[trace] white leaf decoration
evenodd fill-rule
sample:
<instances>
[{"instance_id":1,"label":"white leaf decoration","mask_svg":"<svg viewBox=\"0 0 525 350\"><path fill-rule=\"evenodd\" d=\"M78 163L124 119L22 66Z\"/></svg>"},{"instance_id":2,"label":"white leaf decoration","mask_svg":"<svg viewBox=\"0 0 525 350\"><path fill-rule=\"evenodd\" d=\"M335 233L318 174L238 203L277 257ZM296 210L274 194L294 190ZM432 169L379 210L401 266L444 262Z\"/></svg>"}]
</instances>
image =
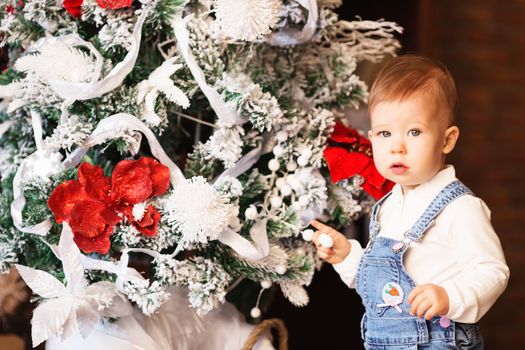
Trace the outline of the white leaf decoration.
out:
<instances>
[{"instance_id":1,"label":"white leaf decoration","mask_svg":"<svg viewBox=\"0 0 525 350\"><path fill-rule=\"evenodd\" d=\"M71 229L67 223L64 223L59 243L59 251L62 262L64 272L68 283L67 287L72 294L82 293L87 284L84 275L84 271L81 265L80 260L81 254L79 249L73 239L73 234Z\"/></svg>"},{"instance_id":2,"label":"white leaf decoration","mask_svg":"<svg viewBox=\"0 0 525 350\"><path fill-rule=\"evenodd\" d=\"M42 302L33 312L32 325L32 337L33 347L37 347L38 345L52 336L61 335L64 324L69 317L72 310L72 300L67 300L66 302L67 297L53 299Z\"/></svg>"},{"instance_id":3,"label":"white leaf decoration","mask_svg":"<svg viewBox=\"0 0 525 350\"><path fill-rule=\"evenodd\" d=\"M26 267L26 266L15 264L16 267L21 276L29 287L33 290L33 292L45 298L55 298L68 294L66 287L59 281L57 279L46 272Z\"/></svg>"},{"instance_id":4,"label":"white leaf decoration","mask_svg":"<svg viewBox=\"0 0 525 350\"><path fill-rule=\"evenodd\" d=\"M305 289L299 284L292 281L282 280L284 281L279 282L282 291L284 296L294 305L299 307L307 305L309 301L309 297Z\"/></svg>"}]
</instances>

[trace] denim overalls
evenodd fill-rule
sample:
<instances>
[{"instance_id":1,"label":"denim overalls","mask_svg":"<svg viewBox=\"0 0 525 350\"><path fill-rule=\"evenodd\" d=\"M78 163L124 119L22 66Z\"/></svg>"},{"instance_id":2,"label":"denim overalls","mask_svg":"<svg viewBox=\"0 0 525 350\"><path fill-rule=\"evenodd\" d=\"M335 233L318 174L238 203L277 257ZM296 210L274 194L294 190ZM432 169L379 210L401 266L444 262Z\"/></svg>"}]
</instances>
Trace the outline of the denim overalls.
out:
<instances>
[{"instance_id":1,"label":"denim overalls","mask_svg":"<svg viewBox=\"0 0 525 350\"><path fill-rule=\"evenodd\" d=\"M437 316L429 321L409 314L410 306L407 301L408 296L415 284L406 271L403 265L403 256L411 242L418 242L433 224L435 219L446 205L462 195L472 192L459 181L454 181L448 185L436 196L411 229L405 232L403 240L399 241L385 237L378 237L379 229L377 217L381 203L391 194L391 192L374 205L370 226L370 242L362 257L358 270L356 280L356 290L361 297L366 310L361 323L361 330L366 349L370 350L389 349L483 349L483 342L476 324L462 324Z\"/></svg>"}]
</instances>

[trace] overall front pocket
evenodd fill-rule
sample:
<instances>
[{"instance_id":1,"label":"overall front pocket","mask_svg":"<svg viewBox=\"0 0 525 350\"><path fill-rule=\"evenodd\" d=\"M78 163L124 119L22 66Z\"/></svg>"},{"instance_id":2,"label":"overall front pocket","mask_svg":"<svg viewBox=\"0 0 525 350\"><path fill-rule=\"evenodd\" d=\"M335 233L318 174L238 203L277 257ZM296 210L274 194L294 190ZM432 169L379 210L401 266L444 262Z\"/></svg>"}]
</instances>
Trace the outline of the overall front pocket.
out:
<instances>
[{"instance_id":1,"label":"overall front pocket","mask_svg":"<svg viewBox=\"0 0 525 350\"><path fill-rule=\"evenodd\" d=\"M386 257L367 257L365 256L361 262L360 271L356 287L363 300L366 308L373 310L376 315L381 315L390 307L385 307L377 306L385 303L383 296L385 287L393 283L400 284L400 273L396 263L395 259ZM402 293L403 291L392 290L392 294L398 292Z\"/></svg>"}]
</instances>

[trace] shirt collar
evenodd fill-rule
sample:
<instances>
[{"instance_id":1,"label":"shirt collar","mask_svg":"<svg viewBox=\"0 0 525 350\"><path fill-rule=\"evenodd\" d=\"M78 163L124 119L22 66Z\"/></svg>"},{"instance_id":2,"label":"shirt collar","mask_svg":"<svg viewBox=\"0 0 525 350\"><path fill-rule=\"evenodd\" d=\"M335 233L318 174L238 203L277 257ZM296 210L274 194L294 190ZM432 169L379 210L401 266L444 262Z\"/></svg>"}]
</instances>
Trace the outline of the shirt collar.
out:
<instances>
[{"instance_id":1,"label":"shirt collar","mask_svg":"<svg viewBox=\"0 0 525 350\"><path fill-rule=\"evenodd\" d=\"M409 198L415 195L425 202L431 200L446 186L455 180L456 180L455 169L452 165L446 165L444 169L440 171L432 178L428 181L419 185L412 189L408 190L404 196L401 186L397 183L392 190L392 199L401 204L405 198Z\"/></svg>"}]
</instances>

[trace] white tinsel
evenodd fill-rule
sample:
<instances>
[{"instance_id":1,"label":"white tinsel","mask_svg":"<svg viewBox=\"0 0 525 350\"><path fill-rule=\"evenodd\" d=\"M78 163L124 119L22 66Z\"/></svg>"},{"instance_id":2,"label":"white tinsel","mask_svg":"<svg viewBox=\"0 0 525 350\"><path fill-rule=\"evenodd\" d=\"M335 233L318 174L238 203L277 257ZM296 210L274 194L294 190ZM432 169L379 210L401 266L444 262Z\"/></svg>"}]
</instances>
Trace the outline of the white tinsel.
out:
<instances>
[{"instance_id":1,"label":"white tinsel","mask_svg":"<svg viewBox=\"0 0 525 350\"><path fill-rule=\"evenodd\" d=\"M216 129L209 139L204 145L204 149L208 154L207 159L217 159L223 162L225 169L232 167L235 163L242 155L242 148L244 145L243 137L245 133L244 129L240 126L236 125L233 126L221 125Z\"/></svg>"},{"instance_id":2,"label":"white tinsel","mask_svg":"<svg viewBox=\"0 0 525 350\"><path fill-rule=\"evenodd\" d=\"M162 258L154 260L156 275L161 283L180 286L189 288L189 297L190 305L195 308L199 315L205 314L210 311L225 300L226 289L231 280L231 276L225 271L221 265L202 257L197 257L191 260L178 261L168 256L162 256Z\"/></svg>"},{"instance_id":3,"label":"white tinsel","mask_svg":"<svg viewBox=\"0 0 525 350\"><path fill-rule=\"evenodd\" d=\"M172 224L176 229L182 233L182 238L180 244L185 248L189 247L194 243L207 243L208 241L217 239L220 234L227 226L231 218L235 213L235 206L227 201L229 200L209 184L205 178L198 176L185 181L182 181L177 184L168 198L164 208L166 220Z\"/></svg>"},{"instance_id":4,"label":"white tinsel","mask_svg":"<svg viewBox=\"0 0 525 350\"><path fill-rule=\"evenodd\" d=\"M269 93L263 91L259 85L253 82L249 76L241 73L237 74L227 74L225 73L222 78L217 84L220 88L224 89L222 94L228 104L234 105L242 116L248 117L250 121L259 131L270 130L275 126L283 122L283 112L280 107L276 98Z\"/></svg>"},{"instance_id":5,"label":"white tinsel","mask_svg":"<svg viewBox=\"0 0 525 350\"><path fill-rule=\"evenodd\" d=\"M282 7L282 0L267 0L263 1L257 0L245 0L241 1L233 0L215 0L215 5L217 20L222 31L228 36L237 40L254 41L270 33L272 28L277 24Z\"/></svg>"},{"instance_id":6,"label":"white tinsel","mask_svg":"<svg viewBox=\"0 0 525 350\"><path fill-rule=\"evenodd\" d=\"M148 286L139 285L128 281L123 286L124 292L130 300L136 303L141 309L144 314L149 316L156 312L161 305L169 299L170 295L161 285L158 281L154 281Z\"/></svg>"},{"instance_id":7,"label":"white tinsel","mask_svg":"<svg viewBox=\"0 0 525 350\"><path fill-rule=\"evenodd\" d=\"M68 118L66 122L60 124L53 130L53 134L44 141L46 147L57 149L63 149L69 151L76 145L81 145L90 135L93 129L93 125L90 123L81 121L78 116L73 115Z\"/></svg>"}]
</instances>

